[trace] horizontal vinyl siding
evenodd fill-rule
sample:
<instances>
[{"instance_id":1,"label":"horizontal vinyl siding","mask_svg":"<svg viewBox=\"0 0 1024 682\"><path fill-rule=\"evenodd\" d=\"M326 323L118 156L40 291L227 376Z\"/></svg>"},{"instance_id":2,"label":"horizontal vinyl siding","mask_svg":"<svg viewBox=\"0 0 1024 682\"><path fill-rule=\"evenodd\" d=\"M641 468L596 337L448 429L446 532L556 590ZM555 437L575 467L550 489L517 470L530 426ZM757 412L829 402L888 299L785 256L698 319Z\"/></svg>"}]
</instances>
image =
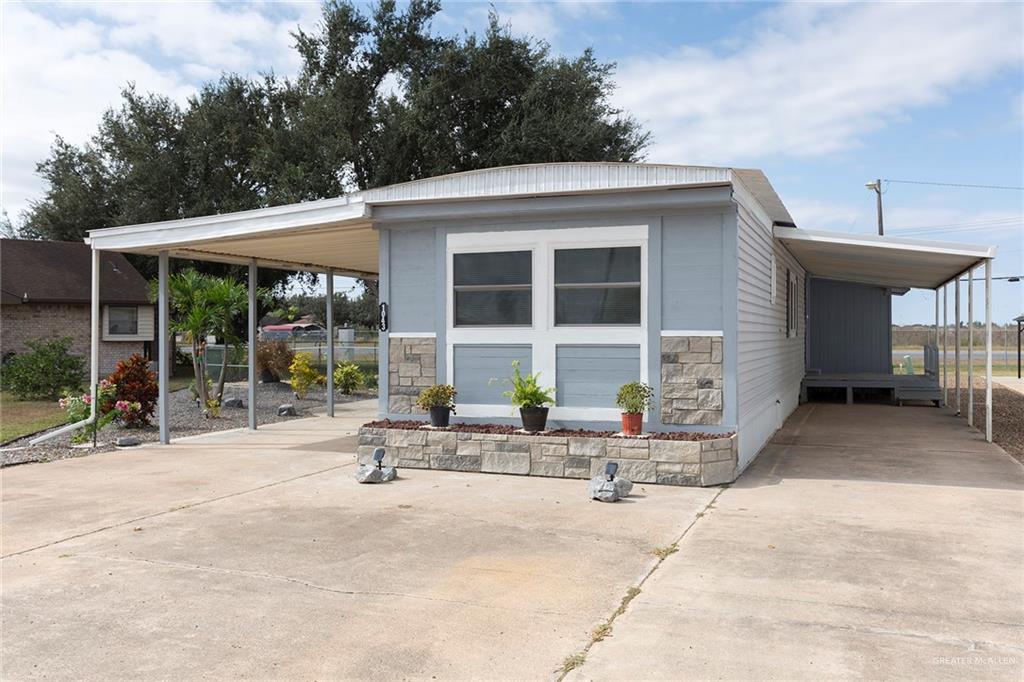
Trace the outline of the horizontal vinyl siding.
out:
<instances>
[{"instance_id":1,"label":"horizontal vinyl siding","mask_svg":"<svg viewBox=\"0 0 1024 682\"><path fill-rule=\"evenodd\" d=\"M610 408L615 406L615 399L620 385L640 380L640 345L559 345L556 349L556 390L557 405L569 407L599 407Z\"/></svg>"},{"instance_id":2,"label":"horizontal vinyl siding","mask_svg":"<svg viewBox=\"0 0 1024 682\"><path fill-rule=\"evenodd\" d=\"M804 374L804 344L805 332L804 307L804 271L792 256L772 237L770 228L760 223L741 205L738 210L737 337L738 417L741 441L746 438L743 456L749 461L785 417L794 409L798 401L799 386ZM786 338L787 268L796 274L798 298L797 313L798 325L796 338ZM774 252L778 277L775 304L770 301L771 273L771 256ZM743 427L757 424L745 434Z\"/></svg>"},{"instance_id":3,"label":"horizontal vinyl siding","mask_svg":"<svg viewBox=\"0 0 1024 682\"><path fill-rule=\"evenodd\" d=\"M482 344L455 344L453 348L453 382L458 394L455 403L494 405L509 402L501 393L511 389L506 380L512 373L512 362L516 360L520 361L520 371L524 374L532 372L532 348L529 344L506 345Z\"/></svg>"}]
</instances>

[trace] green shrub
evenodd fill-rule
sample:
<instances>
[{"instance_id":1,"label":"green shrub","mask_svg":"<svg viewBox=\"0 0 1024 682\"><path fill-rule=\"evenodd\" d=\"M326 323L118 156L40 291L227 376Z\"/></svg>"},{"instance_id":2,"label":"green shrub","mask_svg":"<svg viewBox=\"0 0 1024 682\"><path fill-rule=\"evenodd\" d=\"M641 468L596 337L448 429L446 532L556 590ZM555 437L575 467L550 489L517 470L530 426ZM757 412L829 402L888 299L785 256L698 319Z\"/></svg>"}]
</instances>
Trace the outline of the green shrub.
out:
<instances>
[{"instance_id":1,"label":"green shrub","mask_svg":"<svg viewBox=\"0 0 1024 682\"><path fill-rule=\"evenodd\" d=\"M365 385L366 379L358 365L351 362L341 362L336 365L333 374L335 388L339 390L345 395L349 394Z\"/></svg>"},{"instance_id":2,"label":"green shrub","mask_svg":"<svg viewBox=\"0 0 1024 682\"><path fill-rule=\"evenodd\" d=\"M85 372L85 359L69 353L72 338L64 337L56 339L38 339L25 342L30 351L17 354L4 364L0 384L20 400L47 399L57 399L63 392L78 390L82 385Z\"/></svg>"},{"instance_id":3,"label":"green shrub","mask_svg":"<svg viewBox=\"0 0 1024 682\"><path fill-rule=\"evenodd\" d=\"M320 374L315 367L311 365L312 357L309 353L297 353L289 367L291 387L298 398L304 398L310 389L315 385L325 383L326 379L325 375Z\"/></svg>"},{"instance_id":4,"label":"green shrub","mask_svg":"<svg viewBox=\"0 0 1024 682\"><path fill-rule=\"evenodd\" d=\"M416 401L416 406L424 411L434 407L449 407L454 414L455 406L454 400L457 394L456 390L453 386L446 384L434 385L424 389L419 395Z\"/></svg>"},{"instance_id":5,"label":"green shrub","mask_svg":"<svg viewBox=\"0 0 1024 682\"><path fill-rule=\"evenodd\" d=\"M625 413L635 414L644 412L652 407L653 389L648 385L641 382L631 382L621 386L616 397L616 405Z\"/></svg>"},{"instance_id":6,"label":"green shrub","mask_svg":"<svg viewBox=\"0 0 1024 682\"><path fill-rule=\"evenodd\" d=\"M520 370L520 364L518 360L512 363L513 375L508 381L512 386L511 390L503 392L504 396L510 398L513 407L526 408L534 408L552 404L555 402L554 396L555 388L541 388L538 379L541 372L523 375Z\"/></svg>"}]
</instances>

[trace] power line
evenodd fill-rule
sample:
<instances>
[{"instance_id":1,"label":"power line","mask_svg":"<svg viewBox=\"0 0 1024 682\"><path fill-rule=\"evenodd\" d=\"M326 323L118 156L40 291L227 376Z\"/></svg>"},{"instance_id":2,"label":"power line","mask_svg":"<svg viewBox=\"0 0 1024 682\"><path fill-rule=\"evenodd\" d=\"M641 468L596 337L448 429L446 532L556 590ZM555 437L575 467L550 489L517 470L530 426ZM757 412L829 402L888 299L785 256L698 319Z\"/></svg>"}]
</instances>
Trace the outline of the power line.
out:
<instances>
[{"instance_id":1,"label":"power line","mask_svg":"<svg viewBox=\"0 0 1024 682\"><path fill-rule=\"evenodd\" d=\"M894 183L920 185L942 186L947 187L970 188L1003 190L1024 191L1024 186L981 185L979 184L955 183L948 183L924 181L903 180L893 179L883 179L887 183Z\"/></svg>"}]
</instances>

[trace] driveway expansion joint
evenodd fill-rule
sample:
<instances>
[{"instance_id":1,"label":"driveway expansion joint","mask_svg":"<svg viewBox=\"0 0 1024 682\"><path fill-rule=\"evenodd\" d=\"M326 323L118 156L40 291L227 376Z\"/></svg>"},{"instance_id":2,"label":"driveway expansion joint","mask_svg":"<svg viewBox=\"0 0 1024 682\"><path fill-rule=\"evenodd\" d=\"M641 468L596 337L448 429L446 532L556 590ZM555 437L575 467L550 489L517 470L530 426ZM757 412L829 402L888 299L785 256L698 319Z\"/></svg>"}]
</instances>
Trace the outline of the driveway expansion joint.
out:
<instances>
[{"instance_id":1,"label":"driveway expansion joint","mask_svg":"<svg viewBox=\"0 0 1024 682\"><path fill-rule=\"evenodd\" d=\"M657 560L651 566L636 585L629 587L618 608L604 621L596 625L595 629L602 626L605 630L605 634L600 637L594 637L580 650L569 657L577 661L572 667L565 665L560 669L555 669L559 673L555 679L560 682L574 669L584 663L587 655L592 648L606 636L611 634L612 626L617 618L625 613L630 603L640 594L643 587L662 564L678 551L674 550L658 556ZM731 485L725 484L718 491L693 517L690 522L669 546L676 548L694 526L712 510L717 500Z\"/></svg>"}]
</instances>

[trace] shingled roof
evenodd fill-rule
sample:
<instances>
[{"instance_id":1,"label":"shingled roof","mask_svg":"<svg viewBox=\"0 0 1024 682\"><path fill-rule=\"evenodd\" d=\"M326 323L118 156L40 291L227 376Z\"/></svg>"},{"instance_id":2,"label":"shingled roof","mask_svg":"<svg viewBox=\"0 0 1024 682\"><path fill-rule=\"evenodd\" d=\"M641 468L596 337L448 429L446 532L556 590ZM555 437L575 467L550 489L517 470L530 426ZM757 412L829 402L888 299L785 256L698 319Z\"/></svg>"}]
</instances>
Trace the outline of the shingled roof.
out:
<instances>
[{"instance_id":1,"label":"shingled roof","mask_svg":"<svg viewBox=\"0 0 1024 682\"><path fill-rule=\"evenodd\" d=\"M0 304L41 303L89 303L91 283L91 249L86 243L9 239L0 239ZM148 304L148 283L120 252L101 252L100 302L104 304Z\"/></svg>"}]
</instances>

